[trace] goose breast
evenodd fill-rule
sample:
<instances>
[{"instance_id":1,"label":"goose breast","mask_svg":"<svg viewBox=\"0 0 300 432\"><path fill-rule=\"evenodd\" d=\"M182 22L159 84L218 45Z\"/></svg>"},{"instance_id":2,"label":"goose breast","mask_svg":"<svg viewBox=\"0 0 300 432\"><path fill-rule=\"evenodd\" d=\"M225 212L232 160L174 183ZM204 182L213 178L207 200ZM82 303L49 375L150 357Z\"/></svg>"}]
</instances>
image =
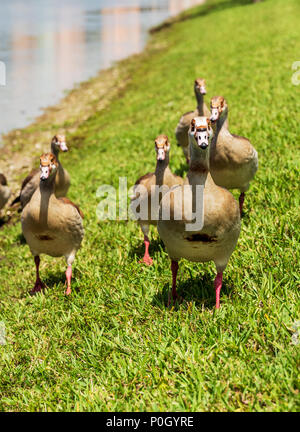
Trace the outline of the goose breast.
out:
<instances>
[{"instance_id":1,"label":"goose breast","mask_svg":"<svg viewBox=\"0 0 300 432\"><path fill-rule=\"evenodd\" d=\"M191 261L198 262L213 261L226 264L235 247L240 231L240 222L238 205L231 193L222 188L212 187L204 189L203 226L199 231L187 230L186 224L191 222L192 218L191 213L191 206L184 212L182 204L182 200L186 200L191 203L192 197L191 189L185 188L179 186L174 196L175 189L166 194L162 200L160 208L160 218L158 222L158 231L167 249L171 259L178 261L181 258L185 258ZM164 220L163 212L170 203L170 220ZM182 218L179 220L175 220L177 216L182 210ZM182 199L176 198L182 194Z\"/></svg>"},{"instance_id":2,"label":"goose breast","mask_svg":"<svg viewBox=\"0 0 300 432\"><path fill-rule=\"evenodd\" d=\"M30 248L36 254L46 254L54 257L65 256L69 255L73 251L79 249L84 233L82 219L77 209L72 205L67 205L54 198L49 201L48 205L49 211L42 209L34 204L34 199L27 205L23 211L21 220L23 233Z\"/></svg>"}]
</instances>

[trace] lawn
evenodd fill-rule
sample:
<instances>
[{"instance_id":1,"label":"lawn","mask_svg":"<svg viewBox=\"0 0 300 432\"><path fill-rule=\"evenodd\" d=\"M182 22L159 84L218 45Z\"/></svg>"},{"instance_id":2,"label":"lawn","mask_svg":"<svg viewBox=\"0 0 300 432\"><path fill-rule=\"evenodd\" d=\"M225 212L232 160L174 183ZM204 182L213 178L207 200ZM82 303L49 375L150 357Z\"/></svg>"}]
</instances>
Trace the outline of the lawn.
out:
<instances>
[{"instance_id":1,"label":"lawn","mask_svg":"<svg viewBox=\"0 0 300 432\"><path fill-rule=\"evenodd\" d=\"M292 64L300 59L299 0L271 0L256 4L247 1L209 0L206 4L183 14L181 19L154 32L144 53L120 63L116 80L123 83L104 109L95 107L90 116L67 134L71 150L60 158L73 178L69 196L84 211L85 239L75 261L72 296L64 296L64 260L41 256L41 277L48 287L44 293L33 297L28 294L34 283L35 269L29 249L22 239L18 213L0 231L0 319L6 327L6 345L0 345L0 410L8 411L299 411L299 350L294 333L299 316L299 155L299 103L300 87L292 84ZM182 152L175 144L174 130L181 114L194 108L193 81L198 76L206 77L208 93L206 100L217 94L225 96L229 106L230 132L248 137L259 153L259 169L246 197L240 238L224 275L220 310L216 311L213 284L215 269L213 263L197 264L182 260L178 276L178 290L187 302L170 310L165 305L171 282L170 262L156 231L152 230L150 252L155 262L151 268L138 263L143 254L142 233L134 221L99 221L96 216L98 187L104 184L118 186L119 177L127 177L129 187L141 176L155 168L154 138L161 133L169 134L171 144L171 169L178 174L185 175L186 169ZM32 125L23 134L27 141L42 128L53 131L69 125L52 122Z\"/></svg>"}]
</instances>

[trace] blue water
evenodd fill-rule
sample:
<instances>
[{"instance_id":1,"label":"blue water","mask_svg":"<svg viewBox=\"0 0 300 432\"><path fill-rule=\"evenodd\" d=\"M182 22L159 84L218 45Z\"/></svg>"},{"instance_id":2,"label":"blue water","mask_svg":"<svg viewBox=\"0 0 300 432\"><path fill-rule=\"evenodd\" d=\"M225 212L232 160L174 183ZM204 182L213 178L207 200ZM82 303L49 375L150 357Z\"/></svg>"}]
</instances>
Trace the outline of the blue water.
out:
<instances>
[{"instance_id":1,"label":"blue water","mask_svg":"<svg viewBox=\"0 0 300 432\"><path fill-rule=\"evenodd\" d=\"M108 67L118 60L141 51L146 41L149 28L161 22L168 17L177 13L202 1L196 0L1 0L0 11L0 135L12 129L26 126L41 113L42 108L57 103L64 94L64 90L72 88L74 84L83 81L96 74L98 70ZM4 67L6 71L4 78Z\"/></svg>"}]
</instances>

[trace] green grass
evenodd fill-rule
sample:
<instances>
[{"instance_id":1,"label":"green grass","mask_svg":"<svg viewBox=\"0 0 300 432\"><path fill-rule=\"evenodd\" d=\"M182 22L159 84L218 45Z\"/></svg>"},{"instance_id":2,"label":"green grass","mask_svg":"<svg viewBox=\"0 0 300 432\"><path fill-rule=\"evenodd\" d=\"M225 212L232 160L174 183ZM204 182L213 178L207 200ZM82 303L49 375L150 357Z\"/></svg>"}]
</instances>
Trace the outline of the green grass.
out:
<instances>
[{"instance_id":1,"label":"green grass","mask_svg":"<svg viewBox=\"0 0 300 432\"><path fill-rule=\"evenodd\" d=\"M299 20L300 6L298 0L272 0L253 5L246 1L212 0L184 15L184 20L155 33L144 53L123 62L128 82L121 94L103 111L96 112L69 137L72 148L62 161L73 177L69 197L80 205L85 214L85 240L75 262L72 296L64 296L64 260L42 257L41 274L48 287L44 294L31 297L28 293L34 282L34 265L28 246L22 242L19 223L4 226L0 233L0 319L6 326L7 344L0 347L0 409L6 411L116 410L121 411L299 411L299 346L292 344L293 325L299 318L299 178L296 155L299 133L299 87L291 85L292 63L300 58ZM174 129L181 114L195 106L192 87L195 76L203 76L207 79L208 97L219 94L226 97L230 108L229 118L231 131L249 138L259 152L259 169L245 200L245 210L239 242L225 273L219 312L214 309L215 297L213 282L215 271L213 263L195 264L183 260L180 265L178 290L188 302L170 311L165 305L171 280L169 260L157 233L153 228L151 252L155 263L151 269L138 264L143 252L141 231L134 222L96 221L96 189L103 184L118 185L118 176L127 176L129 186L141 175L154 169L154 138L161 133L167 133L171 140L171 169L183 175L183 154L174 142Z\"/></svg>"}]
</instances>

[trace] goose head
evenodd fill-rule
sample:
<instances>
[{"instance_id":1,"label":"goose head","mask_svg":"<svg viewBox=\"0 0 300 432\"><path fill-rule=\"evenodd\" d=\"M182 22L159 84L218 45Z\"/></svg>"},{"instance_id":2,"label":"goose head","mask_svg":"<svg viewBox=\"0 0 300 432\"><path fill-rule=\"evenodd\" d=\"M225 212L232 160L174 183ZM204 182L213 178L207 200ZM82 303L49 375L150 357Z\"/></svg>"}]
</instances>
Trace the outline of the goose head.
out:
<instances>
[{"instance_id":1,"label":"goose head","mask_svg":"<svg viewBox=\"0 0 300 432\"><path fill-rule=\"evenodd\" d=\"M191 122L190 128L189 132L190 140L194 146L203 150L207 149L213 136L213 132L210 119L204 116L199 117L195 117Z\"/></svg>"},{"instance_id":2,"label":"goose head","mask_svg":"<svg viewBox=\"0 0 300 432\"><path fill-rule=\"evenodd\" d=\"M155 140L155 148L157 157L157 161L164 161L169 152L170 148L170 144L169 141L168 136L164 135L159 135Z\"/></svg>"},{"instance_id":3,"label":"goose head","mask_svg":"<svg viewBox=\"0 0 300 432\"><path fill-rule=\"evenodd\" d=\"M45 181L50 178L54 177L57 171L58 165L58 163L54 154L50 153L44 153L40 158L40 179L41 181Z\"/></svg>"},{"instance_id":4,"label":"goose head","mask_svg":"<svg viewBox=\"0 0 300 432\"><path fill-rule=\"evenodd\" d=\"M224 97L220 96L216 96L211 99L210 106L211 114L210 121L215 122L220 118L226 115L227 115L228 110L228 106L226 101Z\"/></svg>"},{"instance_id":5,"label":"goose head","mask_svg":"<svg viewBox=\"0 0 300 432\"><path fill-rule=\"evenodd\" d=\"M51 145L52 150L55 151L59 150L63 152L67 152L68 150L66 143L65 135L61 135L59 134L57 135L56 135L52 138Z\"/></svg>"},{"instance_id":6,"label":"goose head","mask_svg":"<svg viewBox=\"0 0 300 432\"><path fill-rule=\"evenodd\" d=\"M206 93L206 84L205 79L201 78L197 78L194 83L194 87L195 91L196 94L205 95Z\"/></svg>"}]
</instances>

